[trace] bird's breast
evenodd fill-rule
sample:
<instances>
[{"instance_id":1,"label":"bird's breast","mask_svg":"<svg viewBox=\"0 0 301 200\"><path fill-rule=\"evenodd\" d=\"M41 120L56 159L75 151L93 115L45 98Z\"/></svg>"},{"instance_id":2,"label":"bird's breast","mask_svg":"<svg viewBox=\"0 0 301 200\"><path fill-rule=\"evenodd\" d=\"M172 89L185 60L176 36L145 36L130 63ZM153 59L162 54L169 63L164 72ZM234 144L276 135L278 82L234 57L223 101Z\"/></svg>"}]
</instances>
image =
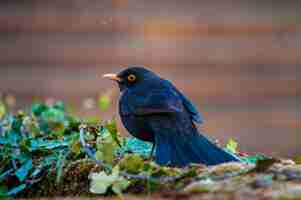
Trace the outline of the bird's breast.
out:
<instances>
[{"instance_id":1,"label":"bird's breast","mask_svg":"<svg viewBox=\"0 0 301 200\"><path fill-rule=\"evenodd\" d=\"M132 115L121 115L121 120L124 126L128 131L129 133L135 137L144 141L153 142L154 142L154 135L151 128L150 129L145 118L139 117Z\"/></svg>"},{"instance_id":2,"label":"bird's breast","mask_svg":"<svg viewBox=\"0 0 301 200\"><path fill-rule=\"evenodd\" d=\"M119 112L121 120L124 126L131 135L135 137L144 141L153 142L154 142L154 136L152 131L149 127L147 123L147 118L134 115L131 110L129 105L131 101L131 95L130 95L127 90L126 92L122 93L119 102Z\"/></svg>"}]
</instances>

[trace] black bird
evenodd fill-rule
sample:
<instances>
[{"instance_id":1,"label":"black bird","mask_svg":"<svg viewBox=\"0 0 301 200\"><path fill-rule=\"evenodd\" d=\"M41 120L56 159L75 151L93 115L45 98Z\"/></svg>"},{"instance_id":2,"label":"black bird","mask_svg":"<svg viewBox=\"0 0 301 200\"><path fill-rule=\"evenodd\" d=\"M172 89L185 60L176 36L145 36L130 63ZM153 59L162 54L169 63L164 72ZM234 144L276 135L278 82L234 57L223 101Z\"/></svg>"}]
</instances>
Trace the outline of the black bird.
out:
<instances>
[{"instance_id":1,"label":"black bird","mask_svg":"<svg viewBox=\"0 0 301 200\"><path fill-rule=\"evenodd\" d=\"M119 102L119 113L124 126L133 136L145 141L152 142L156 147L155 159L158 164L165 165L182 167L192 163L200 163L208 165L213 165L226 162L235 161L239 161L239 158L225 151L213 143L204 136L199 133L194 123L203 123L202 118L195 106L169 81L162 78L149 70L142 67L130 67L117 74L105 74L104 77L117 81L121 92L121 96Z\"/></svg>"}]
</instances>

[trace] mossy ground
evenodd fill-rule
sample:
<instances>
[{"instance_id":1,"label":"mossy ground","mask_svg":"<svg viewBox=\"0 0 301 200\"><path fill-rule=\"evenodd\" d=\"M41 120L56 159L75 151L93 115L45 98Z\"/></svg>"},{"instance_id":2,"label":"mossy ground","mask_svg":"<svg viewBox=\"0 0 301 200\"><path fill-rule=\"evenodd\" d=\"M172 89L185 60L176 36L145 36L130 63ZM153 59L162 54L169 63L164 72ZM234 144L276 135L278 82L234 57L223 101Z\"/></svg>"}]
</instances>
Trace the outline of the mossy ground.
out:
<instances>
[{"instance_id":1,"label":"mossy ground","mask_svg":"<svg viewBox=\"0 0 301 200\"><path fill-rule=\"evenodd\" d=\"M123 137L119 135L114 121L104 122L99 122L98 126L90 125L88 121L82 120L75 116L70 115L65 111L63 102L59 102L50 107L44 104L34 104L29 112L20 112L16 115L6 114L0 121L0 146L2 150L0 154L0 198L8 196L22 198L34 198L68 196L76 196L80 198L123 198L137 199L141 198L160 199L260 199L268 200L273 199L281 200L286 199L301 199L301 167L299 157L296 161L271 158L262 155L242 156L237 150L237 143L233 140L228 144L226 150L241 157L242 163L227 163L209 167L202 165L193 165L183 168L176 168L156 165L149 156L151 145L132 138ZM91 193L91 182L95 183L94 191L97 195ZM83 129L82 121L89 125Z\"/></svg>"}]
</instances>

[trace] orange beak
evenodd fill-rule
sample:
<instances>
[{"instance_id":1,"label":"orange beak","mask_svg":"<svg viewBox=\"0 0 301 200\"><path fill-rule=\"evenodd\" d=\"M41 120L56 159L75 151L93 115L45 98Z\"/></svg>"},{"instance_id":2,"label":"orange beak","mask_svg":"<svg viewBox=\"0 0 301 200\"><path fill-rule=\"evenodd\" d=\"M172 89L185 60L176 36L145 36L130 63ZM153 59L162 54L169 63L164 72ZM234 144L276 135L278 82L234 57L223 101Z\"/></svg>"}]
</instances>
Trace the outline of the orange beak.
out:
<instances>
[{"instance_id":1,"label":"orange beak","mask_svg":"<svg viewBox=\"0 0 301 200\"><path fill-rule=\"evenodd\" d=\"M103 76L104 78L108 78L115 81L120 82L123 80L115 74L104 74Z\"/></svg>"}]
</instances>

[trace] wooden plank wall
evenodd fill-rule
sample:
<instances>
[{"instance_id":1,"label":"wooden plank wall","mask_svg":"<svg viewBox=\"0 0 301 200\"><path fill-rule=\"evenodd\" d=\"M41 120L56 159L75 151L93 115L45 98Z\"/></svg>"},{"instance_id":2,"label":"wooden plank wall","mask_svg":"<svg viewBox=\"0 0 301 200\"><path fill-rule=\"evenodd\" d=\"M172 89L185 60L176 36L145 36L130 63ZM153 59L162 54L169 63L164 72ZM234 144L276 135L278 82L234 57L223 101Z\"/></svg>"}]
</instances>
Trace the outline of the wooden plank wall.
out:
<instances>
[{"instance_id":1,"label":"wooden plank wall","mask_svg":"<svg viewBox=\"0 0 301 200\"><path fill-rule=\"evenodd\" d=\"M185 1L133 0L94 0L82 1L78 0L50 1L27 0L27 1L8 0L0 2L0 91L16 94L20 108L28 103L32 96L53 97L65 100L79 106L85 97L95 97L100 93L114 88L110 82L99 79L102 73L120 70L124 66L131 64L147 66L173 81L181 89L198 105L206 120L202 129L212 137L220 139L223 143L230 137L236 138L244 151L263 152L273 155L294 156L301 152L299 129L301 125L300 116L300 103L301 86L300 82L301 46L301 3L280 1L245 1L189 0ZM105 118L110 118L116 110L112 109L106 113L91 112L101 115ZM118 96L116 88L114 94L114 105Z\"/></svg>"}]
</instances>

